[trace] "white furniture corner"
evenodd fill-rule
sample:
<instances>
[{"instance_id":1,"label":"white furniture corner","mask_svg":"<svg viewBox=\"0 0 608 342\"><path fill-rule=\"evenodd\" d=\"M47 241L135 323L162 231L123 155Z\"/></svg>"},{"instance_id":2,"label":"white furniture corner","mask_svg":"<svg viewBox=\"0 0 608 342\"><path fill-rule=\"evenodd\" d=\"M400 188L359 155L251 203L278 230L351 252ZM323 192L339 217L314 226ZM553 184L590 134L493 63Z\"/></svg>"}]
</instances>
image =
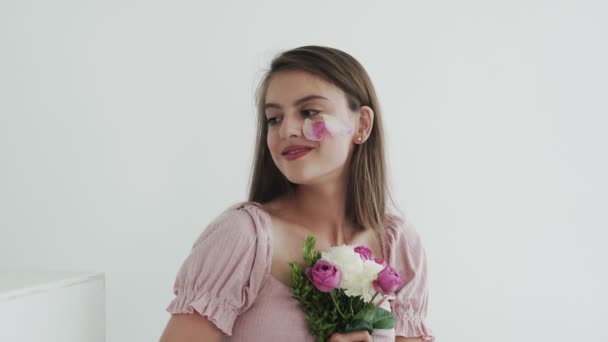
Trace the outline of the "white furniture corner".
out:
<instances>
[{"instance_id":1,"label":"white furniture corner","mask_svg":"<svg viewBox=\"0 0 608 342\"><path fill-rule=\"evenodd\" d=\"M6 270L0 269L0 341L21 342L105 342L105 274L98 272L74 272L31 270Z\"/></svg>"}]
</instances>

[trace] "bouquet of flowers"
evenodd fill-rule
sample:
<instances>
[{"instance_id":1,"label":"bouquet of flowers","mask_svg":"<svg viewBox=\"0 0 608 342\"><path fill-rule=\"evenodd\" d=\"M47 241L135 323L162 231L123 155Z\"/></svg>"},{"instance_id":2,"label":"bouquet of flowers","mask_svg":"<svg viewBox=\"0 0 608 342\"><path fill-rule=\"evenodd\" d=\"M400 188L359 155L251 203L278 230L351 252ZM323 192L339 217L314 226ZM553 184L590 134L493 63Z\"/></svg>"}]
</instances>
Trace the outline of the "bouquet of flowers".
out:
<instances>
[{"instance_id":1,"label":"bouquet of flowers","mask_svg":"<svg viewBox=\"0 0 608 342\"><path fill-rule=\"evenodd\" d=\"M294 262L289 262L292 294L304 311L310 333L320 342L325 341L334 333L346 333L359 330L367 330L371 335L374 329L392 329L395 324L395 318L392 313L378 306L385 298L403 285L400 275L381 258L373 258L370 249L363 245L354 247L349 245L344 245L333 247L321 253L314 251L316 239L309 235L304 242L304 266ZM376 298L380 293L381 297Z\"/></svg>"}]
</instances>

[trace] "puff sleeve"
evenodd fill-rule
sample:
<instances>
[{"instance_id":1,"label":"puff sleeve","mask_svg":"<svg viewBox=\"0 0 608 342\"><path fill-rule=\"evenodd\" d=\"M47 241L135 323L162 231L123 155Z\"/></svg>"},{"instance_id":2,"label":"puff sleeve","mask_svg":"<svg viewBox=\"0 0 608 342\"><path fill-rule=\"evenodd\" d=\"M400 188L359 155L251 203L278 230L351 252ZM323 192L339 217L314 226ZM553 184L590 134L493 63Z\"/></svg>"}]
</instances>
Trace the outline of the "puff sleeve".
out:
<instances>
[{"instance_id":1,"label":"puff sleeve","mask_svg":"<svg viewBox=\"0 0 608 342\"><path fill-rule=\"evenodd\" d=\"M206 317L227 335L232 335L233 324L239 316L251 307L262 286L264 277L270 266L268 240L261 233L260 229L247 211L234 208L225 211L210 223L195 242L189 254L178 271L173 289L175 296L165 311L174 314L191 314L195 312Z\"/></svg>"},{"instance_id":2,"label":"puff sleeve","mask_svg":"<svg viewBox=\"0 0 608 342\"><path fill-rule=\"evenodd\" d=\"M401 288L395 292L395 296L391 303L391 309L396 318L395 336L410 337L421 337L423 341L435 341L432 330L427 326L426 319L428 300L427 261L425 250L419 234L409 222L398 216L390 216L387 228L389 230L390 256L389 264L399 272L404 282Z\"/></svg>"}]
</instances>

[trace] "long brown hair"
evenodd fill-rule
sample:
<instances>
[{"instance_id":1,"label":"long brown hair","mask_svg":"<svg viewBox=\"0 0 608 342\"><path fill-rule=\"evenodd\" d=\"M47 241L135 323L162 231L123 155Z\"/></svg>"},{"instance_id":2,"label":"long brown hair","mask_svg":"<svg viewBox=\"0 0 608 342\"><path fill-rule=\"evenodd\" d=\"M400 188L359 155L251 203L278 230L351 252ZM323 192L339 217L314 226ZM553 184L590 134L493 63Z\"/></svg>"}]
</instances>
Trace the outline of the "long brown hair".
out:
<instances>
[{"instance_id":1,"label":"long brown hair","mask_svg":"<svg viewBox=\"0 0 608 342\"><path fill-rule=\"evenodd\" d=\"M294 70L309 72L340 88L345 93L350 111L358 111L362 105L368 106L375 112L373 126L369 136L365 143L355 145L347 184L346 209L345 215L355 224L366 229L382 230L385 223L388 199L392 200L387 184L385 152L385 139L383 130L381 110L372 82L363 66L352 56L335 48L320 46L303 46L280 53L272 59L270 67L263 76L256 91L257 119L257 136L249 192L249 201L263 203L288 193L293 193L297 186L286 178L275 165L266 142L268 130L264 109L266 94L272 76L279 71Z\"/></svg>"}]
</instances>

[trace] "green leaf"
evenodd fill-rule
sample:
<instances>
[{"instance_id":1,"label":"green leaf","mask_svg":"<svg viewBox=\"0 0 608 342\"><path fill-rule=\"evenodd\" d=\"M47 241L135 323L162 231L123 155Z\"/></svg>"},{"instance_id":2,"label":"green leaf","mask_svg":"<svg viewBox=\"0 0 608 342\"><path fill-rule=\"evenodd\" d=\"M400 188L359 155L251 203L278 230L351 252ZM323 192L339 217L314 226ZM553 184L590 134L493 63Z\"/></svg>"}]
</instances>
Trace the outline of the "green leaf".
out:
<instances>
[{"instance_id":1,"label":"green leaf","mask_svg":"<svg viewBox=\"0 0 608 342\"><path fill-rule=\"evenodd\" d=\"M335 329L335 328L337 325L337 323L323 323L321 326L322 329L325 330Z\"/></svg>"},{"instance_id":2,"label":"green leaf","mask_svg":"<svg viewBox=\"0 0 608 342\"><path fill-rule=\"evenodd\" d=\"M314 251L314 247L316 243L316 238L313 236L307 236L304 243L304 258L305 262L308 266L312 266L314 263L315 252Z\"/></svg>"},{"instance_id":3,"label":"green leaf","mask_svg":"<svg viewBox=\"0 0 608 342\"><path fill-rule=\"evenodd\" d=\"M395 317L391 312L379 307L374 307L372 318L371 317L370 321L374 329L392 329L395 325Z\"/></svg>"},{"instance_id":4,"label":"green leaf","mask_svg":"<svg viewBox=\"0 0 608 342\"><path fill-rule=\"evenodd\" d=\"M345 328L340 332L345 333L346 333L354 331L367 330L371 336L373 331L373 327L370 323L370 322L363 320L355 319L347 324Z\"/></svg>"}]
</instances>

